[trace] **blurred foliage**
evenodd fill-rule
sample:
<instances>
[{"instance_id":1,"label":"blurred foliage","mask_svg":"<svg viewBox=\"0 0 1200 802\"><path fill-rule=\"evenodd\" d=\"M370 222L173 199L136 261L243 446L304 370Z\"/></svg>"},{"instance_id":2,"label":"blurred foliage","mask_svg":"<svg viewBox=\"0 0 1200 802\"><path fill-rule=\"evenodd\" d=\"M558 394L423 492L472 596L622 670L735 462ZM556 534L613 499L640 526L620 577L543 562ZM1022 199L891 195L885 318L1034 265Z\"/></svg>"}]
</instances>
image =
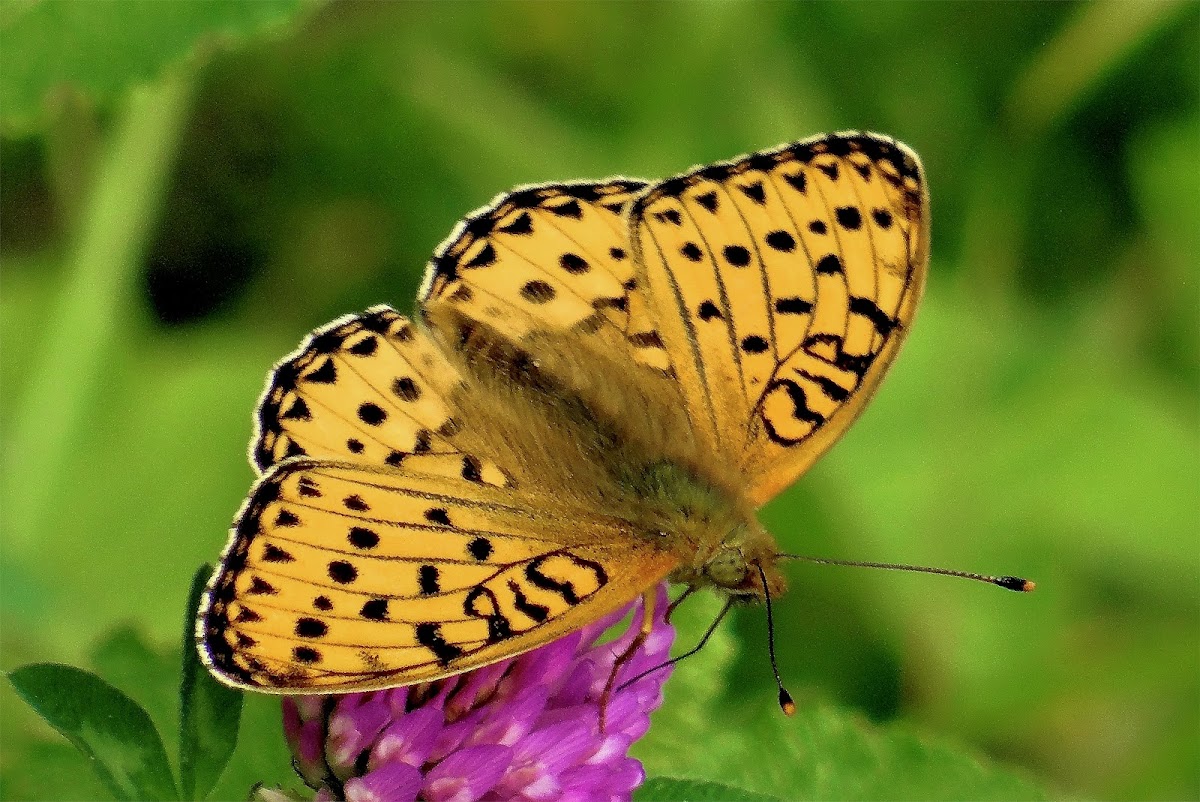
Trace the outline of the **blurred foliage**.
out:
<instances>
[{"instance_id":1,"label":"blurred foliage","mask_svg":"<svg viewBox=\"0 0 1200 802\"><path fill-rule=\"evenodd\" d=\"M847 706L878 722L938 733L1073 793L1108 798L1200 799L1200 115L1200 6L1193 4L511 3L79 5L10 0L0 7L0 173L0 440L4 444L0 503L0 668L45 661L89 663L150 711L172 754L179 656L164 666L196 565L215 556L252 475L243 454L265 369L317 324L377 302L409 309L426 258L459 217L516 183L625 174L651 178L828 129L864 128L896 135L923 155L933 196L934 237L930 287L909 343L881 394L840 446L763 514L787 549L831 556L924 563L1033 576L1041 589L1025 599L937 579L794 565L777 624L782 671L803 707ZM677 669L678 691L659 718L710 733L714 720L751 751L778 731L761 611L749 608L725 630L728 671L699 657ZM79 758L5 687L0 692L0 792L7 798L88 798L101 792ZM273 699L247 698L241 742L216 794L237 799L253 780L291 783ZM645 754L650 772L681 776L706 760L703 741L685 754ZM123 638L143 645L142 659L110 644Z\"/></svg>"}]
</instances>

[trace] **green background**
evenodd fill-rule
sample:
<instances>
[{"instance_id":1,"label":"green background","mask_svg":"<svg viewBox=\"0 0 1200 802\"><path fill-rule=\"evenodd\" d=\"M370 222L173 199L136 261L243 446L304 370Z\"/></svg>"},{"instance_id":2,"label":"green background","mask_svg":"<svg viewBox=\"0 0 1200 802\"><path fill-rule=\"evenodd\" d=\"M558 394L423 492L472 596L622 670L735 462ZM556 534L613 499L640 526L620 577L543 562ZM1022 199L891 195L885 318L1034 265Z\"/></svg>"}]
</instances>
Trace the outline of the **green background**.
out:
<instances>
[{"instance_id":1,"label":"green background","mask_svg":"<svg viewBox=\"0 0 1200 802\"><path fill-rule=\"evenodd\" d=\"M1200 5L1192 4L505 3L501 4L55 3L0 3L0 171L0 436L4 452L0 509L0 669L46 659L95 667L161 718L171 709L180 619L196 565L215 559L252 476L244 452L265 370L318 324L379 301L409 310L426 258L461 216L517 183L624 175L652 178L826 130L881 130L910 144L924 159L933 201L933 250L928 291L909 341L878 398L840 445L762 514L786 549L830 557L911 562L1033 577L1040 589L1026 598L944 579L793 564L776 623L781 670L801 706L851 711L867 722L897 722L1008 766L1061 795L1124 799L1200 799ZM724 629L721 657L681 664L661 720L696 728L645 761L683 776L705 762L710 730L762 753L778 732L761 609L745 609ZM7 798L74 798L100 793L83 762L5 687L0 688L0 792ZM252 699L229 792L290 776L270 700ZM701 613L687 617L682 643L702 632Z\"/></svg>"}]
</instances>

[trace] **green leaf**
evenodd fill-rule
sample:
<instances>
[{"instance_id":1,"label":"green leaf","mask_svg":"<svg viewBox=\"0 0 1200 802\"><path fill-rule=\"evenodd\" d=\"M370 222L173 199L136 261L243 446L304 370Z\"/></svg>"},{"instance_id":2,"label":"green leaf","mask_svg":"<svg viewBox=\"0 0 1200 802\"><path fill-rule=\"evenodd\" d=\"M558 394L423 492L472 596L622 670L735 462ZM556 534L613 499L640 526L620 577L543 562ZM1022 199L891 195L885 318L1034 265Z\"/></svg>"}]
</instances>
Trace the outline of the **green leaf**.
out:
<instances>
[{"instance_id":1,"label":"green leaf","mask_svg":"<svg viewBox=\"0 0 1200 802\"><path fill-rule=\"evenodd\" d=\"M773 699L749 700L741 707L709 712L700 728L679 730L660 717L658 740L668 737L676 744L681 736L698 749L656 749L650 754L642 753L648 771L726 784L789 799L874 799L973 800L1048 799L1051 794L1011 771L992 764L944 740L914 733L901 724L879 727L845 711L810 700L798 699L799 712L791 719L772 709Z\"/></svg>"},{"instance_id":2,"label":"green leaf","mask_svg":"<svg viewBox=\"0 0 1200 802\"><path fill-rule=\"evenodd\" d=\"M92 100L104 102L133 85L154 80L166 67L196 50L204 41L246 37L288 22L304 4L299 0L261 0L249 3L226 0L180 3L162 3L151 0L128 1L120 3L51 2L10 4L0 18L6 53L4 70L0 77L0 104L3 126L7 132L35 127L39 123L48 93L64 84L81 90Z\"/></svg>"},{"instance_id":3,"label":"green leaf","mask_svg":"<svg viewBox=\"0 0 1200 802\"><path fill-rule=\"evenodd\" d=\"M87 668L118 688L127 689L128 695L146 711L162 736L168 755L173 755L177 751L178 699L180 664L177 656L151 646L138 625L121 625L104 637L90 652Z\"/></svg>"},{"instance_id":4,"label":"green leaf","mask_svg":"<svg viewBox=\"0 0 1200 802\"><path fill-rule=\"evenodd\" d=\"M796 694L798 713L789 719L778 710L773 694L722 693L732 688L757 687L752 683L731 680L735 655L730 627L722 627L702 652L679 665L666 685L664 706L655 713L649 733L632 747L634 756L642 760L649 775L689 780L736 796L695 796L699 799L759 798L748 794L772 794L784 799L1047 799L1049 793L1009 770L996 766L942 739L916 734L904 725L877 726L840 708ZM717 611L717 599L703 597L680 607L675 618L681 637L676 652L689 645ZM638 799L694 798L672 792L659 794L657 784L639 794ZM679 748L681 739L695 748Z\"/></svg>"},{"instance_id":5,"label":"green leaf","mask_svg":"<svg viewBox=\"0 0 1200 802\"><path fill-rule=\"evenodd\" d=\"M715 782L690 780L662 777L648 779L634 794L633 799L637 802L777 802L780 798Z\"/></svg>"},{"instance_id":6,"label":"green leaf","mask_svg":"<svg viewBox=\"0 0 1200 802\"><path fill-rule=\"evenodd\" d=\"M94 770L116 798L122 800L172 800L178 797L163 744L150 718L143 708L119 690L88 671L60 664L35 664L19 668L8 675L18 694L91 760Z\"/></svg>"},{"instance_id":7,"label":"green leaf","mask_svg":"<svg viewBox=\"0 0 1200 802\"><path fill-rule=\"evenodd\" d=\"M97 800L109 798L108 790L87 766L88 760L68 743L56 737L53 742L42 740L31 741L11 736L5 741L5 758L0 765L0 789L5 800Z\"/></svg>"},{"instance_id":8,"label":"green leaf","mask_svg":"<svg viewBox=\"0 0 1200 802\"><path fill-rule=\"evenodd\" d=\"M243 694L218 682L200 661L195 641L195 614L211 569L211 565L202 565L195 574L185 614L183 637L183 666L180 693L181 724L179 761L181 790L185 799L205 799L216 784L234 751L237 744Z\"/></svg>"}]
</instances>

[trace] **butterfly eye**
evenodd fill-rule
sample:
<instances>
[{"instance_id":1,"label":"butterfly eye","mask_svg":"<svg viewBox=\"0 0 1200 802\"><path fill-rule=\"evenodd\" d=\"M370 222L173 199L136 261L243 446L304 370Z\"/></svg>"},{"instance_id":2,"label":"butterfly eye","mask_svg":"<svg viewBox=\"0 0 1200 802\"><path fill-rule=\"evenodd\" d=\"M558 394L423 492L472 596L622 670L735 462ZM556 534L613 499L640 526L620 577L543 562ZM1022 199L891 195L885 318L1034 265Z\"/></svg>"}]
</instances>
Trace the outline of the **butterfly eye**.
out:
<instances>
[{"instance_id":1,"label":"butterfly eye","mask_svg":"<svg viewBox=\"0 0 1200 802\"><path fill-rule=\"evenodd\" d=\"M740 549L732 547L724 547L717 551L704 567L705 572L716 585L727 588L739 588L744 582L749 571L744 557Z\"/></svg>"}]
</instances>

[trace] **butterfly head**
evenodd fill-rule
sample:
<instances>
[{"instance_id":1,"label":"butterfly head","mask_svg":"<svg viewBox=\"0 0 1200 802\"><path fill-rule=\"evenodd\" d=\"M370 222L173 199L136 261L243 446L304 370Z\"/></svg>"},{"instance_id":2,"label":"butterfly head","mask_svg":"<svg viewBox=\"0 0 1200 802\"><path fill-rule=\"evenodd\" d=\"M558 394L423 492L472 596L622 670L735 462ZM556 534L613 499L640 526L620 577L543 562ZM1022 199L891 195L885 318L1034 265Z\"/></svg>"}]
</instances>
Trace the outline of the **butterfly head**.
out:
<instances>
[{"instance_id":1,"label":"butterfly head","mask_svg":"<svg viewBox=\"0 0 1200 802\"><path fill-rule=\"evenodd\" d=\"M740 524L731 531L705 562L702 568L705 578L714 585L726 591L732 596L765 599L768 591L771 596L780 596L786 589L786 582L778 569L776 556L777 548L772 537L758 526L750 524Z\"/></svg>"}]
</instances>

